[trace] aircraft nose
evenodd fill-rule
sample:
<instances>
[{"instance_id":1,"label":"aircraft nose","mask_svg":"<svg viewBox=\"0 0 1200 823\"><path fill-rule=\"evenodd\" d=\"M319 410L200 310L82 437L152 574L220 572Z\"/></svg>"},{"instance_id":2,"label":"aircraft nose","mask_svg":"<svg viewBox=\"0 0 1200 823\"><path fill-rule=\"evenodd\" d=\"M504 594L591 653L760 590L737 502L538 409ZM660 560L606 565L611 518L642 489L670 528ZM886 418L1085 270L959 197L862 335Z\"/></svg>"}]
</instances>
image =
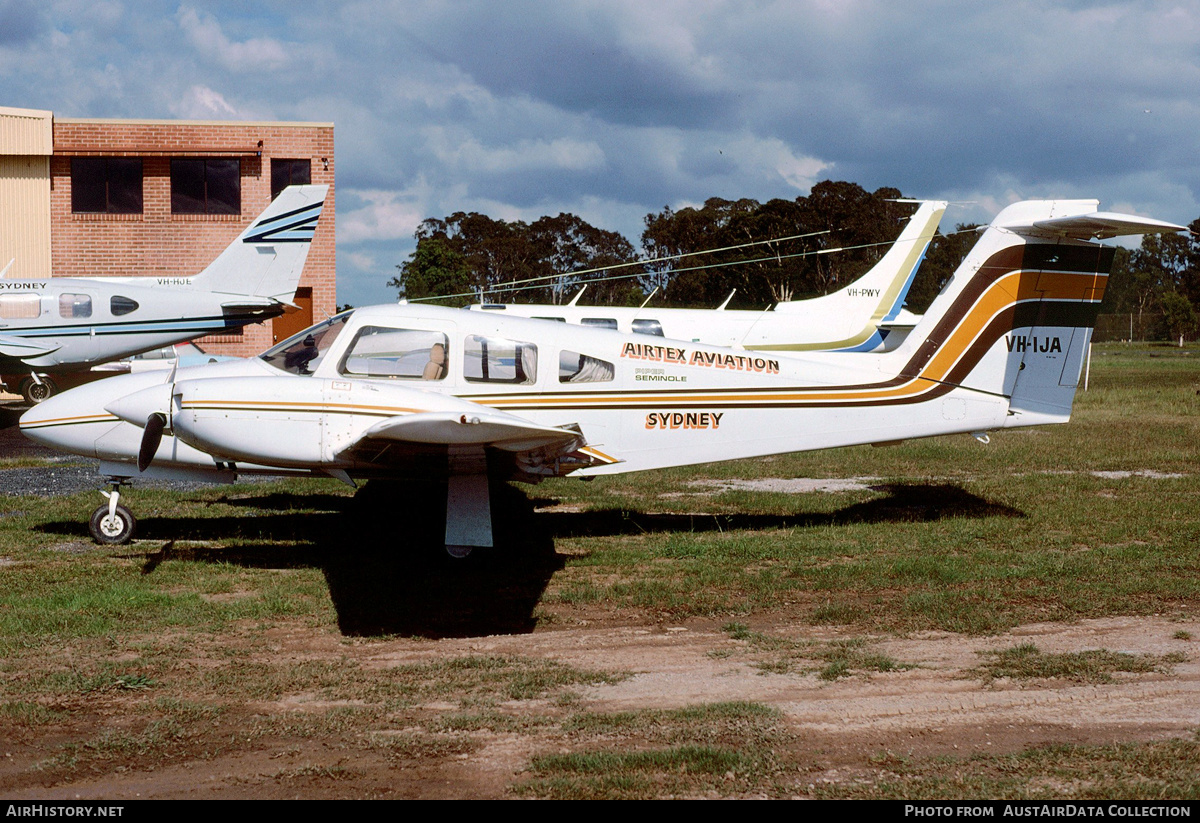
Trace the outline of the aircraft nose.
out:
<instances>
[{"instance_id":1,"label":"aircraft nose","mask_svg":"<svg viewBox=\"0 0 1200 823\"><path fill-rule=\"evenodd\" d=\"M71 409L62 402L62 394L50 397L24 412L19 419L19 425L21 429L31 436L42 427L51 426L70 415Z\"/></svg>"},{"instance_id":2,"label":"aircraft nose","mask_svg":"<svg viewBox=\"0 0 1200 823\"><path fill-rule=\"evenodd\" d=\"M122 420L144 428L149 417L154 414L170 415L173 384L169 383L157 385L114 399L105 405L105 410Z\"/></svg>"},{"instance_id":3,"label":"aircraft nose","mask_svg":"<svg viewBox=\"0 0 1200 823\"><path fill-rule=\"evenodd\" d=\"M77 453L86 453L89 442L86 438L80 439L79 431L89 423L96 421L96 416L77 406L69 396L70 391L48 398L25 412L19 419L19 426L22 434L40 444L56 449Z\"/></svg>"}]
</instances>

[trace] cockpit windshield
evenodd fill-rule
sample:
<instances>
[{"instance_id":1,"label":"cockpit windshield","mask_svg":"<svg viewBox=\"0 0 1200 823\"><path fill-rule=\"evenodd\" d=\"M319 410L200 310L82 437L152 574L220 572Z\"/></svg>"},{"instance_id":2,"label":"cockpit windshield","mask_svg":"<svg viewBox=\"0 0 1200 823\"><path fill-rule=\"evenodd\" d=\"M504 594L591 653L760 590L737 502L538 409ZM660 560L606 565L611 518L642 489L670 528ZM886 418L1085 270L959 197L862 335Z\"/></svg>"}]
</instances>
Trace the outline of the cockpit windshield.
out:
<instances>
[{"instance_id":1,"label":"cockpit windshield","mask_svg":"<svg viewBox=\"0 0 1200 823\"><path fill-rule=\"evenodd\" d=\"M287 372L299 375L308 375L313 373L334 341L345 327L346 322L352 314L352 310L337 315L300 332L285 340L260 355L260 359L272 366Z\"/></svg>"}]
</instances>

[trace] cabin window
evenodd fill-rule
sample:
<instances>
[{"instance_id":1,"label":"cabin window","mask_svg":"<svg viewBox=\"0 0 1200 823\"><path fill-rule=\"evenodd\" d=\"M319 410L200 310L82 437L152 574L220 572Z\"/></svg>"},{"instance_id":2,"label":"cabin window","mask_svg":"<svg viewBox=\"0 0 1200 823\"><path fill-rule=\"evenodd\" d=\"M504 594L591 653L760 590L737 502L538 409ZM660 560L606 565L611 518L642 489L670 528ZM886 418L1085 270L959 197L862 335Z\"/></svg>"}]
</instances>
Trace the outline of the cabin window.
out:
<instances>
[{"instance_id":1,"label":"cabin window","mask_svg":"<svg viewBox=\"0 0 1200 823\"><path fill-rule=\"evenodd\" d=\"M173 214L241 214L240 159L199 158L173 158L170 163L171 175L171 209Z\"/></svg>"},{"instance_id":2,"label":"cabin window","mask_svg":"<svg viewBox=\"0 0 1200 823\"><path fill-rule=\"evenodd\" d=\"M141 158L113 157L77 157L71 159L71 212L79 213L143 214L143 171Z\"/></svg>"},{"instance_id":3,"label":"cabin window","mask_svg":"<svg viewBox=\"0 0 1200 823\"><path fill-rule=\"evenodd\" d=\"M559 383L586 383L609 382L614 378L614 368L613 363L576 352L563 350L560 354L559 361Z\"/></svg>"},{"instance_id":4,"label":"cabin window","mask_svg":"<svg viewBox=\"0 0 1200 823\"><path fill-rule=\"evenodd\" d=\"M632 321L631 328L632 332L638 334L644 334L658 336L664 336L663 330L660 321L653 319L636 319Z\"/></svg>"},{"instance_id":5,"label":"cabin window","mask_svg":"<svg viewBox=\"0 0 1200 823\"><path fill-rule=\"evenodd\" d=\"M561 317L541 316L533 316L532 319L538 319L557 322L565 322L565 318Z\"/></svg>"},{"instance_id":6,"label":"cabin window","mask_svg":"<svg viewBox=\"0 0 1200 823\"><path fill-rule=\"evenodd\" d=\"M271 196L273 201L285 188L291 185L307 185L311 183L311 161L307 159L282 159L272 158L270 162L271 168Z\"/></svg>"},{"instance_id":7,"label":"cabin window","mask_svg":"<svg viewBox=\"0 0 1200 823\"><path fill-rule=\"evenodd\" d=\"M464 377L469 382L520 384L531 384L536 381L537 349L535 344L499 338L471 335L466 338L464 345Z\"/></svg>"},{"instance_id":8,"label":"cabin window","mask_svg":"<svg viewBox=\"0 0 1200 823\"><path fill-rule=\"evenodd\" d=\"M113 296L110 301L110 311L113 316L121 316L131 313L139 308L139 304L134 300L121 296Z\"/></svg>"},{"instance_id":9,"label":"cabin window","mask_svg":"<svg viewBox=\"0 0 1200 823\"><path fill-rule=\"evenodd\" d=\"M339 372L347 376L372 378L442 380L447 375L448 339L442 332L366 326L356 336L342 362Z\"/></svg>"},{"instance_id":10,"label":"cabin window","mask_svg":"<svg viewBox=\"0 0 1200 823\"><path fill-rule=\"evenodd\" d=\"M345 327L346 322L350 317L353 311L347 311L298 333L286 339L260 355L260 359L274 367L297 375L307 375L312 373L324 357L330 347Z\"/></svg>"},{"instance_id":11,"label":"cabin window","mask_svg":"<svg viewBox=\"0 0 1200 823\"><path fill-rule=\"evenodd\" d=\"M5 294L0 296L0 318L7 319L34 319L40 316L41 301L39 294Z\"/></svg>"},{"instance_id":12,"label":"cabin window","mask_svg":"<svg viewBox=\"0 0 1200 823\"><path fill-rule=\"evenodd\" d=\"M610 318L582 318L581 323L583 325L616 330L618 327L617 320Z\"/></svg>"},{"instance_id":13,"label":"cabin window","mask_svg":"<svg viewBox=\"0 0 1200 823\"><path fill-rule=\"evenodd\" d=\"M59 295L58 303L60 316L64 318L88 318L92 316L92 300L90 295L75 293L64 293Z\"/></svg>"}]
</instances>

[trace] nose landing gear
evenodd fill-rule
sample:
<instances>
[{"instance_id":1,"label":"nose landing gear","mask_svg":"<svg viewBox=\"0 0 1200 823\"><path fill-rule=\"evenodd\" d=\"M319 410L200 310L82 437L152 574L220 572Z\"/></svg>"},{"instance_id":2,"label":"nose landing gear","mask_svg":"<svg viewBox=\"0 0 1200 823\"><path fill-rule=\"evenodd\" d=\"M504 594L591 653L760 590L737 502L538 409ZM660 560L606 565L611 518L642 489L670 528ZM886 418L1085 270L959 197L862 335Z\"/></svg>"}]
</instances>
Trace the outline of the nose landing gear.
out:
<instances>
[{"instance_id":1,"label":"nose landing gear","mask_svg":"<svg viewBox=\"0 0 1200 823\"><path fill-rule=\"evenodd\" d=\"M119 485L114 483L111 492L100 492L108 499L108 503L94 510L89 521L89 529L94 539L101 544L116 545L128 543L132 537L136 528L136 520L130 510L119 503Z\"/></svg>"}]
</instances>

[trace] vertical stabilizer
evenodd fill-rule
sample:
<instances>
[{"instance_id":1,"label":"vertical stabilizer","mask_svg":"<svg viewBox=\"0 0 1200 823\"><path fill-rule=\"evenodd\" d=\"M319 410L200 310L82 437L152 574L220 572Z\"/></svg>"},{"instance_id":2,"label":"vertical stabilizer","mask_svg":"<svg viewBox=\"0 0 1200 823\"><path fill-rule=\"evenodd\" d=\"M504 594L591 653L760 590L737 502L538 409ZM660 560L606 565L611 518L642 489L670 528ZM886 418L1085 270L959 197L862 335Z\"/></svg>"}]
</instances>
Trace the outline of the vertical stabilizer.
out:
<instances>
[{"instance_id":1,"label":"vertical stabilizer","mask_svg":"<svg viewBox=\"0 0 1200 823\"><path fill-rule=\"evenodd\" d=\"M286 303L292 302L310 248L328 189L327 185L304 185L285 188L259 217L246 229L202 272L192 279L193 288L239 297Z\"/></svg>"},{"instance_id":2,"label":"vertical stabilizer","mask_svg":"<svg viewBox=\"0 0 1200 823\"><path fill-rule=\"evenodd\" d=\"M1095 200L1023 201L1005 208L992 222L903 345L892 354L904 364L900 376L941 386L944 390L959 387L1009 399L1008 423L1014 426L1067 421L1083 361L1114 258L1114 248L1091 242L1091 238L1181 230L1185 227L1126 215L1097 212Z\"/></svg>"},{"instance_id":3,"label":"vertical stabilizer","mask_svg":"<svg viewBox=\"0 0 1200 823\"><path fill-rule=\"evenodd\" d=\"M751 346L756 350L818 350L871 351L881 346L885 332L879 327L897 319L928 246L935 235L948 204L944 201L923 201L897 239L884 256L864 275L840 290L815 299L821 301L822 312L842 319L844 339L811 344L763 345ZM773 311L780 314L811 311L810 300L779 303Z\"/></svg>"}]
</instances>

